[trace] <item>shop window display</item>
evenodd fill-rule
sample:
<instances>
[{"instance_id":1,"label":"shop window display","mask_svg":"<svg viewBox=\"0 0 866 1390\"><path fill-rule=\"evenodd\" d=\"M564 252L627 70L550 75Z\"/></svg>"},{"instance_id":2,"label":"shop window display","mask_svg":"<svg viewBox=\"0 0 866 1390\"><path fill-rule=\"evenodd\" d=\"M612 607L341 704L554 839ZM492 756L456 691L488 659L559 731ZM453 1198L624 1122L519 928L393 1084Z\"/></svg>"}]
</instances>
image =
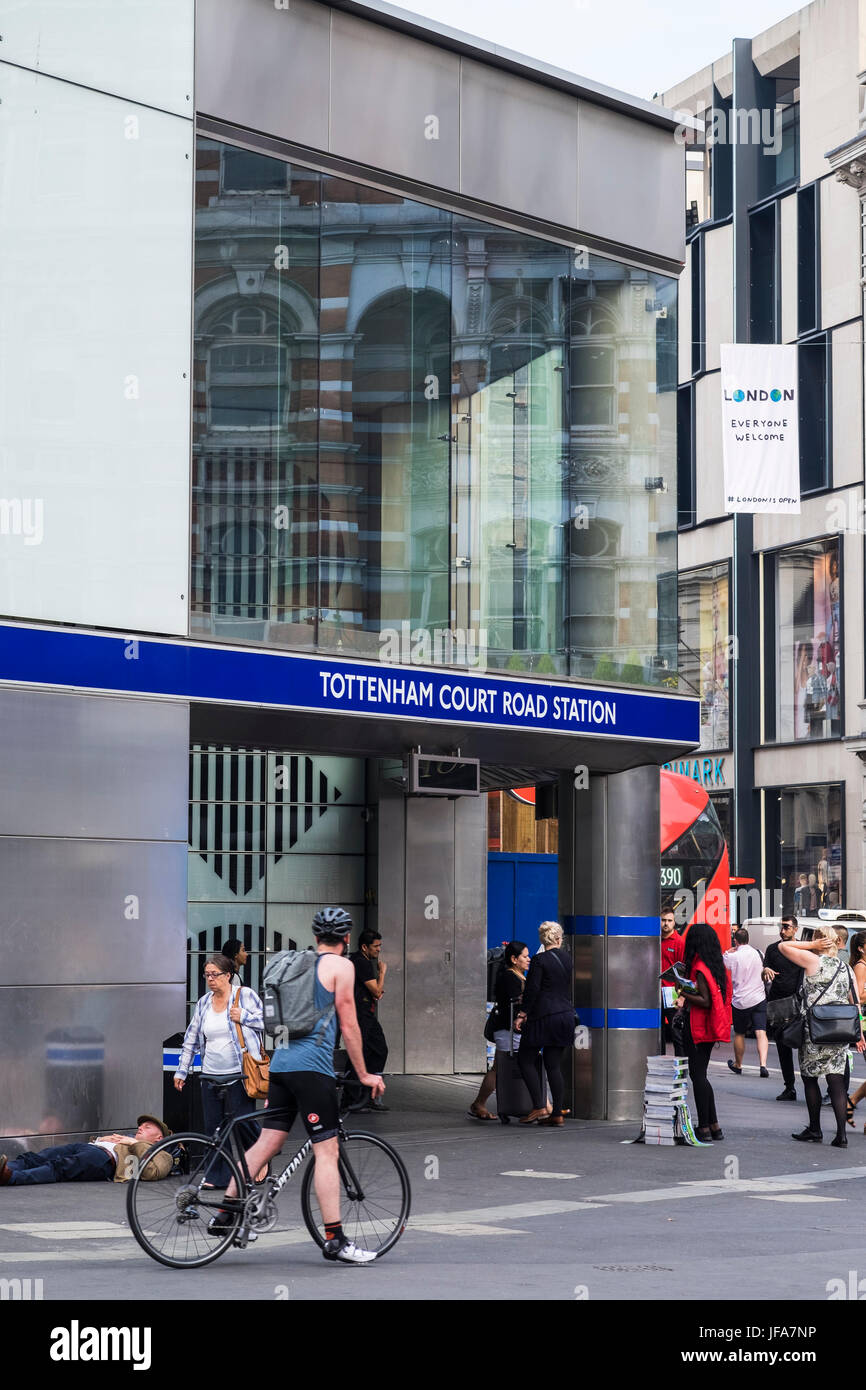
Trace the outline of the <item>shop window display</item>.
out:
<instances>
[{"instance_id":1,"label":"shop window display","mask_svg":"<svg viewBox=\"0 0 866 1390\"><path fill-rule=\"evenodd\" d=\"M842 790L837 783L783 788L767 800L769 827L774 838L777 861L776 884L782 888L788 904L785 909L802 916L812 916L821 908L844 907L844 886Z\"/></svg>"},{"instance_id":2,"label":"shop window display","mask_svg":"<svg viewBox=\"0 0 866 1390\"><path fill-rule=\"evenodd\" d=\"M783 742L838 737L841 732L841 645L840 560L837 539L807 544L781 552L776 559L777 700L778 738Z\"/></svg>"}]
</instances>

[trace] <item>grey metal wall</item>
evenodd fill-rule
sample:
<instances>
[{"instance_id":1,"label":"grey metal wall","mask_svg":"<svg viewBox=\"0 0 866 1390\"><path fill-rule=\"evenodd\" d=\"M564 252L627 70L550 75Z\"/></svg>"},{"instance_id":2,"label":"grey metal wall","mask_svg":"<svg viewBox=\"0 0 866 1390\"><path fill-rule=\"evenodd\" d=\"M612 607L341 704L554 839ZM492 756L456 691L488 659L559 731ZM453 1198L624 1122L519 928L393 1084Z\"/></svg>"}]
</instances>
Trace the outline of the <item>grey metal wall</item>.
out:
<instances>
[{"instance_id":1,"label":"grey metal wall","mask_svg":"<svg viewBox=\"0 0 866 1390\"><path fill-rule=\"evenodd\" d=\"M575 790L571 776L560 779L560 911L570 931L575 968L575 1004L588 1030L588 1047L574 1049L573 1092L575 1113L584 1117L618 1119L638 1118L641 1112L646 1057L658 1051L659 957L659 773L656 767L643 767L614 775L591 777L588 790Z\"/></svg>"},{"instance_id":2,"label":"grey metal wall","mask_svg":"<svg viewBox=\"0 0 866 1390\"><path fill-rule=\"evenodd\" d=\"M486 983L486 798L410 798L385 780L380 783L375 814L375 853L369 861L376 902L368 911L368 921L383 933L383 956L390 966L379 1016L389 1044L388 1070L393 1072L445 1074L480 1071L484 1066L483 1018Z\"/></svg>"},{"instance_id":3,"label":"grey metal wall","mask_svg":"<svg viewBox=\"0 0 866 1390\"><path fill-rule=\"evenodd\" d=\"M388 964L384 994L377 1013L390 1048L386 1070L399 1074L405 1070L404 1027L404 944L405 940L404 901L405 862L403 792L379 776L379 764L371 759L368 765L368 799L373 808L373 817L368 827L368 849L367 872L368 894L367 925L382 934L382 957Z\"/></svg>"},{"instance_id":4,"label":"grey metal wall","mask_svg":"<svg viewBox=\"0 0 866 1390\"><path fill-rule=\"evenodd\" d=\"M198 0L196 11L196 110L203 114L472 199L679 262L684 259L683 152L672 131L460 53L309 0L292 0L289 8L278 8L269 0Z\"/></svg>"},{"instance_id":5,"label":"grey metal wall","mask_svg":"<svg viewBox=\"0 0 866 1390\"><path fill-rule=\"evenodd\" d=\"M8 689L0 689L0 1113L3 1132L30 1147L131 1125L142 1110L160 1112L162 1090L162 1040L185 1024L185 988L188 707L182 704Z\"/></svg>"}]
</instances>

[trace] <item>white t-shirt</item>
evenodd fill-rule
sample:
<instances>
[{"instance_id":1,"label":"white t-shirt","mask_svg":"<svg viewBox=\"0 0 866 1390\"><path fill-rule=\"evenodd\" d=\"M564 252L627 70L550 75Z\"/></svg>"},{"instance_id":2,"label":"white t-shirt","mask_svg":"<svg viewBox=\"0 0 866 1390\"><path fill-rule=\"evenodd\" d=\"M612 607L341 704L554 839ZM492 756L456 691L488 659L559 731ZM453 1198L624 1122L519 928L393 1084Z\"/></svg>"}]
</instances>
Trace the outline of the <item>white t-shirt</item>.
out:
<instances>
[{"instance_id":1,"label":"white t-shirt","mask_svg":"<svg viewBox=\"0 0 866 1390\"><path fill-rule=\"evenodd\" d=\"M99 1147L109 1153L116 1163L117 1161L117 1148L115 1144L104 1141L91 1141L95 1147Z\"/></svg>"},{"instance_id":2,"label":"white t-shirt","mask_svg":"<svg viewBox=\"0 0 866 1390\"><path fill-rule=\"evenodd\" d=\"M766 996L764 983L761 977L763 963L759 952L749 945L741 945L735 950L730 950L724 953L724 961L731 973L733 990L732 997L733 1008L746 1009L764 1001Z\"/></svg>"},{"instance_id":3,"label":"white t-shirt","mask_svg":"<svg viewBox=\"0 0 866 1390\"><path fill-rule=\"evenodd\" d=\"M222 1012L217 1012L208 1007L203 1020L203 1030L206 1041L205 1055L203 1061L203 1075L216 1075L237 1074L239 1070L236 1052L232 1042L231 1030L235 1025L230 1022L228 1008Z\"/></svg>"}]
</instances>

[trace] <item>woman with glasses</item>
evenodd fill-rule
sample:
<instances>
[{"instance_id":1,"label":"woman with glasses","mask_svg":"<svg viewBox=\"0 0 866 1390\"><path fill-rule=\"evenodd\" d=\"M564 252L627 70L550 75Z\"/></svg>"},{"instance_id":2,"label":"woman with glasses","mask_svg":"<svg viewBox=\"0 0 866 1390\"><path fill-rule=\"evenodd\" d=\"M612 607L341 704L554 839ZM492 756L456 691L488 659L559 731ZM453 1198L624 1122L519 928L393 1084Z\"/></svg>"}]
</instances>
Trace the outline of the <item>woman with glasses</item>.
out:
<instances>
[{"instance_id":1,"label":"woman with glasses","mask_svg":"<svg viewBox=\"0 0 866 1390\"><path fill-rule=\"evenodd\" d=\"M255 1113L255 1101L247 1095L243 1079L242 1052L238 1029L251 1056L259 1061L262 1057L263 1009L259 996L249 987L231 988L233 962L220 953L206 959L204 973L207 990L199 1000L185 1034L179 1065L174 1078L175 1089L181 1091L197 1050L201 1053L202 1101L205 1130L211 1134L226 1120L235 1116ZM255 1120L240 1123L235 1130L244 1151L253 1145L259 1136L260 1126ZM225 1186L231 1174L221 1159L213 1168L213 1186Z\"/></svg>"}]
</instances>

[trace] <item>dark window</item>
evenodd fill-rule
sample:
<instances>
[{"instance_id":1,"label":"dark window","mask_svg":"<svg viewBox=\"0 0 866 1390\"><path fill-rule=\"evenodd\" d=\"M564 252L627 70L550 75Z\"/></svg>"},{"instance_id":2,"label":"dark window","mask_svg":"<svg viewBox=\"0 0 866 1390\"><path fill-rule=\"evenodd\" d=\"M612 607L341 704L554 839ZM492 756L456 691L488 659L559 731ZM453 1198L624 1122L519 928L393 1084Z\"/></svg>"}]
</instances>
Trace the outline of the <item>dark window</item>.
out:
<instances>
[{"instance_id":1,"label":"dark window","mask_svg":"<svg viewBox=\"0 0 866 1390\"><path fill-rule=\"evenodd\" d=\"M694 526L696 518L695 495L694 390L693 385L689 384L679 388L677 395L677 477L678 499L678 527Z\"/></svg>"},{"instance_id":2,"label":"dark window","mask_svg":"<svg viewBox=\"0 0 866 1390\"><path fill-rule=\"evenodd\" d=\"M703 236L698 236L691 242L691 370L693 375L703 372L705 359L704 348L704 253Z\"/></svg>"},{"instance_id":3,"label":"dark window","mask_svg":"<svg viewBox=\"0 0 866 1390\"><path fill-rule=\"evenodd\" d=\"M713 220L718 221L731 215L733 203L733 143L731 138L715 141L711 148L711 206ZM732 107L732 98L722 99L715 91L714 109L724 113L725 122L724 129L728 133Z\"/></svg>"},{"instance_id":4,"label":"dark window","mask_svg":"<svg viewBox=\"0 0 866 1390\"><path fill-rule=\"evenodd\" d=\"M818 225L817 220L819 201L817 197L817 185L813 184L797 193L798 249L798 334L810 333L819 327Z\"/></svg>"},{"instance_id":5,"label":"dark window","mask_svg":"<svg viewBox=\"0 0 866 1390\"><path fill-rule=\"evenodd\" d=\"M829 335L822 334L799 345L799 432L801 492L806 493L830 487L829 470L830 447L829 374Z\"/></svg>"},{"instance_id":6,"label":"dark window","mask_svg":"<svg viewBox=\"0 0 866 1390\"><path fill-rule=\"evenodd\" d=\"M223 146L223 192L269 192L286 188L288 166L275 159L249 151L228 146Z\"/></svg>"},{"instance_id":7,"label":"dark window","mask_svg":"<svg viewBox=\"0 0 866 1390\"><path fill-rule=\"evenodd\" d=\"M799 175L799 99L794 100L790 93L778 95L776 142L781 146L778 155L767 157L767 164L774 168L774 188L778 189L796 181Z\"/></svg>"},{"instance_id":8,"label":"dark window","mask_svg":"<svg viewBox=\"0 0 866 1390\"><path fill-rule=\"evenodd\" d=\"M769 197L778 190L795 182L799 175L799 58L772 76L758 80L757 91L759 109L740 113L741 126L746 125L737 135L741 142L746 139L754 149L758 164L758 183L759 197Z\"/></svg>"},{"instance_id":9,"label":"dark window","mask_svg":"<svg viewBox=\"0 0 866 1390\"><path fill-rule=\"evenodd\" d=\"M711 794L711 802L715 811L726 843L728 848L729 860L731 864L735 863L734 846L735 823L732 804L733 798L730 792L716 794Z\"/></svg>"},{"instance_id":10,"label":"dark window","mask_svg":"<svg viewBox=\"0 0 866 1390\"><path fill-rule=\"evenodd\" d=\"M777 240L776 231L777 205L774 203L750 215L750 341L754 343L773 343L777 341L778 316L777 311Z\"/></svg>"},{"instance_id":11,"label":"dark window","mask_svg":"<svg viewBox=\"0 0 866 1390\"><path fill-rule=\"evenodd\" d=\"M675 571L671 573L660 575L657 582L659 619L658 626L658 652L654 664L660 683L666 679L666 673L676 671L678 654L677 645L677 602L678 576Z\"/></svg>"},{"instance_id":12,"label":"dark window","mask_svg":"<svg viewBox=\"0 0 866 1390\"><path fill-rule=\"evenodd\" d=\"M671 281L669 285L661 285L661 291L651 300L657 322L656 353L656 389L659 394L676 391L678 380L678 349L676 283Z\"/></svg>"}]
</instances>

